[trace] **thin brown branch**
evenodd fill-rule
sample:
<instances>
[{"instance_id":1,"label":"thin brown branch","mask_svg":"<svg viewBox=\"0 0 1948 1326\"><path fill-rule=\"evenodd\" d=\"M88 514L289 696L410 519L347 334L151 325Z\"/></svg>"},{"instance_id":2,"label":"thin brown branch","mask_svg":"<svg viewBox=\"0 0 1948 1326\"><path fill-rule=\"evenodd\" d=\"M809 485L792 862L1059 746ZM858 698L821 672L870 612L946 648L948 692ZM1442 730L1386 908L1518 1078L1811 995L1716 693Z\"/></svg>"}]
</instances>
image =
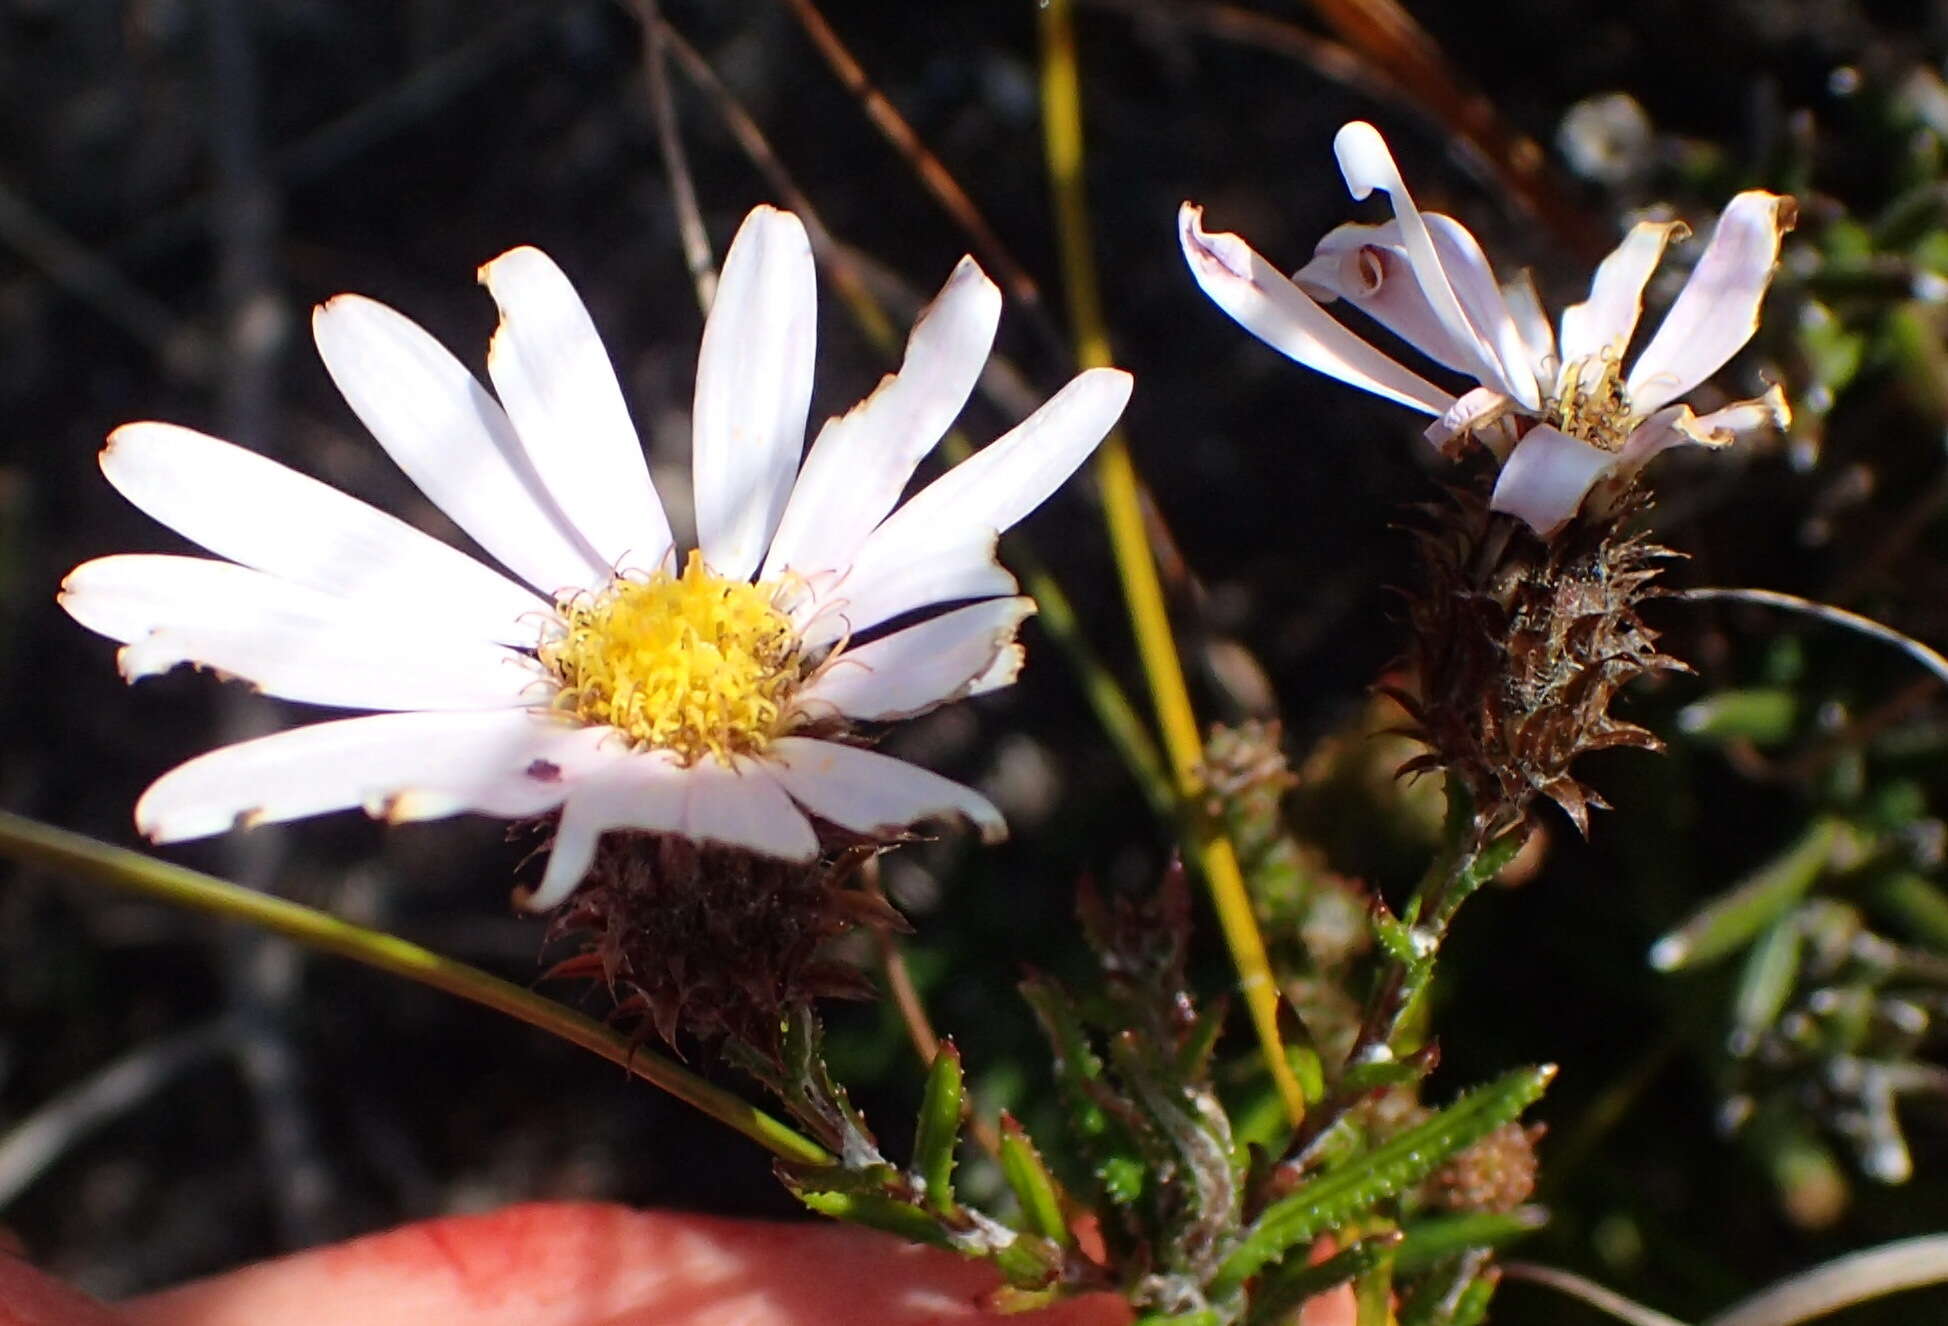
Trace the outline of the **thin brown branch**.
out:
<instances>
[{"instance_id":1,"label":"thin brown branch","mask_svg":"<svg viewBox=\"0 0 1948 1326\"><path fill-rule=\"evenodd\" d=\"M812 0L784 0L840 82L856 97L868 118L906 162L929 193L967 235L977 256L992 268L1009 297L1029 315L1049 345L1066 354L1066 343L1052 322L1038 284L1010 252L976 204L902 114L878 88Z\"/></svg>"},{"instance_id":2,"label":"thin brown branch","mask_svg":"<svg viewBox=\"0 0 1948 1326\"><path fill-rule=\"evenodd\" d=\"M658 139L672 193L672 199L685 260L701 309L707 314L714 300L717 278L712 252L682 140L668 77L669 29L657 0L634 0L634 11L642 37L642 58L647 90Z\"/></svg>"}]
</instances>

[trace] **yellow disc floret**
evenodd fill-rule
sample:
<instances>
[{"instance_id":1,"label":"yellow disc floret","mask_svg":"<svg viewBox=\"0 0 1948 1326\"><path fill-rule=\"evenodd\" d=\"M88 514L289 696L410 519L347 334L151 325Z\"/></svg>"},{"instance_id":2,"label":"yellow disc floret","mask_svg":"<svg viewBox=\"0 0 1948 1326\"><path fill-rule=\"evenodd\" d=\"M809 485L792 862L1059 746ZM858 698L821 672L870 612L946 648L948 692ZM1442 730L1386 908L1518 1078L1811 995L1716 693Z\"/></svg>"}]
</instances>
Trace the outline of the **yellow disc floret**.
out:
<instances>
[{"instance_id":1,"label":"yellow disc floret","mask_svg":"<svg viewBox=\"0 0 1948 1326\"><path fill-rule=\"evenodd\" d=\"M681 574L620 575L602 590L578 593L557 603L561 632L541 645L537 654L561 684L553 705L586 723L613 726L640 746L672 750L688 765L708 754L727 764L735 754L757 754L792 725L792 695L803 676L798 632L774 603L778 586L717 577L693 550Z\"/></svg>"},{"instance_id":2,"label":"yellow disc floret","mask_svg":"<svg viewBox=\"0 0 1948 1326\"><path fill-rule=\"evenodd\" d=\"M1564 365L1560 373L1556 394L1545 403L1544 412L1547 422L1569 435L1609 451L1619 451L1635 425L1622 370L1615 353L1609 351Z\"/></svg>"}]
</instances>

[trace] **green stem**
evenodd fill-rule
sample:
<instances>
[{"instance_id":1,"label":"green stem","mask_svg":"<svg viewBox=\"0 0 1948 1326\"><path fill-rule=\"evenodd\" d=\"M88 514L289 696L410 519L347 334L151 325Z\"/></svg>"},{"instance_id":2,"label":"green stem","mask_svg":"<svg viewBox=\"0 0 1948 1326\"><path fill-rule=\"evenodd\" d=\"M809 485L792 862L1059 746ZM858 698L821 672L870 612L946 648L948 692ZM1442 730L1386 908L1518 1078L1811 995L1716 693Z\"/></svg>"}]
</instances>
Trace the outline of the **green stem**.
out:
<instances>
[{"instance_id":1,"label":"green stem","mask_svg":"<svg viewBox=\"0 0 1948 1326\"><path fill-rule=\"evenodd\" d=\"M0 856L60 869L178 907L251 924L301 944L424 984L511 1016L600 1055L739 1132L786 1161L802 1165L831 1165L835 1159L824 1149L775 1118L597 1022L523 988L393 936L363 928L313 909L6 812L0 812Z\"/></svg>"}]
</instances>

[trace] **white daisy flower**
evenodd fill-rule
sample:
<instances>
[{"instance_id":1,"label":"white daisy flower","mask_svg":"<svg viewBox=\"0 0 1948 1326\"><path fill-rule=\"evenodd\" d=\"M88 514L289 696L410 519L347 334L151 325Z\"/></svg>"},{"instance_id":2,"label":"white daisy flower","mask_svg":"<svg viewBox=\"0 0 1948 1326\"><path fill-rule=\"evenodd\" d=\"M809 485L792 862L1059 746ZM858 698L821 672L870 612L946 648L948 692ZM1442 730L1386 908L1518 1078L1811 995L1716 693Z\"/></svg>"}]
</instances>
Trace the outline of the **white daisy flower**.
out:
<instances>
[{"instance_id":1,"label":"white daisy flower","mask_svg":"<svg viewBox=\"0 0 1948 1326\"><path fill-rule=\"evenodd\" d=\"M1796 206L1790 197L1758 191L1740 193L1727 205L1698 263L1657 332L1625 372L1622 360L1641 311L1644 288L1667 243L1689 234L1680 222L1641 222L1598 268L1588 300L1563 311L1559 334L1550 327L1528 275L1501 285L1474 237L1450 216L1418 211L1381 136L1371 124L1353 121L1339 130L1333 147L1353 198L1386 192L1395 218L1382 225L1342 224L1320 242L1311 261L1287 280L1236 235L1206 233L1200 208L1187 202L1180 211L1180 239L1192 272L1206 293L1258 338L1302 364L1436 418L1425 435L1452 456L1471 438L1491 448L1502 463L1491 505L1523 519L1545 538L1575 515L1593 488L1619 492L1655 454L1679 442L1720 447L1761 426L1784 427L1789 413L1779 388L1701 416L1675 400L1721 368L1750 339ZM1356 337L1320 306L1342 298L1433 361L1479 384L1456 397Z\"/></svg>"},{"instance_id":2,"label":"white daisy flower","mask_svg":"<svg viewBox=\"0 0 1948 1326\"><path fill-rule=\"evenodd\" d=\"M810 243L795 215L761 206L746 219L727 256L700 350L692 427L698 550L678 552L612 367L584 305L558 266L535 248L514 249L480 270L502 316L487 359L495 395L413 321L374 300L343 294L316 310L313 331L326 367L355 412L405 473L513 578L347 495L229 443L165 423L131 423L112 434L100 460L108 480L137 506L223 559L121 554L82 564L65 580L60 601L82 625L121 642L120 671L131 681L187 662L247 680L265 693L305 703L381 712L306 726L211 751L163 775L136 805L138 827L160 843L360 806L393 822L473 812L512 818L560 812L552 854L529 907L557 905L584 876L604 831L637 828L807 861L819 851L811 816L862 834L885 834L931 816L963 815L992 840L1006 834L999 811L974 791L891 757L835 740L850 721L893 720L1012 683L1023 660L1015 631L1035 607L995 559L997 536L1035 508L1082 463L1121 413L1132 383L1120 370L1086 371L1006 435L899 504L911 474L963 408L992 348L1001 294L968 258L912 330L902 365L866 401L824 427L799 466L813 378L816 291Z\"/></svg>"}]
</instances>

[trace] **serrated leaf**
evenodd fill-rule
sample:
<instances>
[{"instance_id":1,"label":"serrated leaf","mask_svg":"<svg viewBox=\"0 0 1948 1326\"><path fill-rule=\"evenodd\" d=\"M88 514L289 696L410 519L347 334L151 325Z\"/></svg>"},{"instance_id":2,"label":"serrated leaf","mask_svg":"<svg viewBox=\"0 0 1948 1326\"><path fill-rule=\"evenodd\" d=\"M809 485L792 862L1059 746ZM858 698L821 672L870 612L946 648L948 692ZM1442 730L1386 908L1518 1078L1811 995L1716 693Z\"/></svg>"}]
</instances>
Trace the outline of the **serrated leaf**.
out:
<instances>
[{"instance_id":1,"label":"serrated leaf","mask_svg":"<svg viewBox=\"0 0 1948 1326\"><path fill-rule=\"evenodd\" d=\"M1832 860L1844 830L1840 822L1827 816L1813 822L1791 846L1693 914L1691 918L1655 942L1650 951L1650 963L1665 972L1702 965L1741 948L1805 895Z\"/></svg>"},{"instance_id":2,"label":"serrated leaf","mask_svg":"<svg viewBox=\"0 0 1948 1326\"><path fill-rule=\"evenodd\" d=\"M1072 1238L1063 1214L1055 1183L1028 1134L1012 1116L1004 1112L1001 1116L1001 1165L1004 1176L1020 1204L1024 1229L1054 1241L1059 1247L1068 1248Z\"/></svg>"},{"instance_id":3,"label":"serrated leaf","mask_svg":"<svg viewBox=\"0 0 1948 1326\"><path fill-rule=\"evenodd\" d=\"M1124 1206L1135 1203L1144 1191L1147 1169L1129 1131L1103 1107L1098 1097L1105 1067L1091 1045L1085 1028L1066 992L1046 977L1031 976L1018 987L1040 1022L1055 1054L1054 1070L1065 1110L1067 1128L1109 1201Z\"/></svg>"},{"instance_id":4,"label":"serrated leaf","mask_svg":"<svg viewBox=\"0 0 1948 1326\"><path fill-rule=\"evenodd\" d=\"M1268 1264L1276 1263L1320 1233L1340 1227L1360 1213L1418 1183L1456 1153L1517 1116L1543 1093L1556 1071L1552 1065L1514 1071L1467 1094L1437 1114L1336 1169L1318 1177L1263 1211L1210 1283L1215 1298L1234 1291Z\"/></svg>"},{"instance_id":5,"label":"serrated leaf","mask_svg":"<svg viewBox=\"0 0 1948 1326\"><path fill-rule=\"evenodd\" d=\"M916 1130L912 1168L923 1187L925 1207L943 1216L951 1213L956 1207L952 1179L965 1111L964 1082L960 1054L951 1040L941 1041L930 1068Z\"/></svg>"},{"instance_id":6,"label":"serrated leaf","mask_svg":"<svg viewBox=\"0 0 1948 1326\"><path fill-rule=\"evenodd\" d=\"M794 1195L809 1209L823 1215L898 1236L908 1241L944 1248L951 1248L951 1241L931 1215L916 1206L879 1194L793 1188Z\"/></svg>"},{"instance_id":7,"label":"serrated leaf","mask_svg":"<svg viewBox=\"0 0 1948 1326\"><path fill-rule=\"evenodd\" d=\"M1358 1241L1315 1265L1294 1260L1264 1277L1253 1292L1245 1326L1278 1326L1307 1299L1330 1290L1369 1271L1398 1246L1401 1240L1400 1231L1389 1231Z\"/></svg>"}]
</instances>

